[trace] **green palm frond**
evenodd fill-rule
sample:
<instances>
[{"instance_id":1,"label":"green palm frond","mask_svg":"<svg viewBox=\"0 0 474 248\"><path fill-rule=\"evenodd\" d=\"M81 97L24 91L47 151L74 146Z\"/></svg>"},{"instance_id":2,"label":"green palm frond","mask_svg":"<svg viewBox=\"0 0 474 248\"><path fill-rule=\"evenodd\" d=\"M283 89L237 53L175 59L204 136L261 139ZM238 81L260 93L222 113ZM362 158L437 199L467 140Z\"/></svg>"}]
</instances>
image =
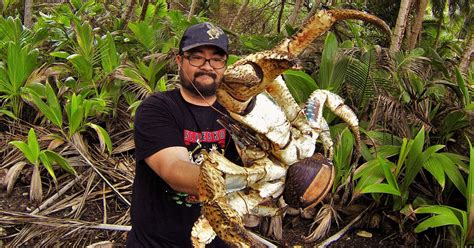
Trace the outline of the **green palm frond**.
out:
<instances>
[{"instance_id":1,"label":"green palm frond","mask_svg":"<svg viewBox=\"0 0 474 248\"><path fill-rule=\"evenodd\" d=\"M371 48L367 52L362 54L360 59L355 58L351 58L347 70L345 82L345 89L353 100L353 104L358 106L358 109L364 110L371 101L375 99L381 92L392 92L396 89L393 84L387 71L382 69L378 68L376 54L375 50Z\"/></svg>"}]
</instances>

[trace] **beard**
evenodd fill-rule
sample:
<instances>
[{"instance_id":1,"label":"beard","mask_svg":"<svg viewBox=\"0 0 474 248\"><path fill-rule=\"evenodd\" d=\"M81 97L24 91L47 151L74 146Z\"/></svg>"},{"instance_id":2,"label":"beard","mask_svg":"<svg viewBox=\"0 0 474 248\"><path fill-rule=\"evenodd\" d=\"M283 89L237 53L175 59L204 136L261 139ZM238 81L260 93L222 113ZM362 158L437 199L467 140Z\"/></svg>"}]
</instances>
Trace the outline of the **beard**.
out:
<instances>
[{"instance_id":1,"label":"beard","mask_svg":"<svg viewBox=\"0 0 474 248\"><path fill-rule=\"evenodd\" d=\"M181 86L196 96L200 96L209 97L215 95L220 82L216 81L217 75L213 73L211 73L199 71L194 74L194 77L192 81L190 80L189 76L185 74L181 69L179 73L181 84ZM213 78L213 83L204 85L196 81L196 78L203 75L206 75L212 78Z\"/></svg>"}]
</instances>

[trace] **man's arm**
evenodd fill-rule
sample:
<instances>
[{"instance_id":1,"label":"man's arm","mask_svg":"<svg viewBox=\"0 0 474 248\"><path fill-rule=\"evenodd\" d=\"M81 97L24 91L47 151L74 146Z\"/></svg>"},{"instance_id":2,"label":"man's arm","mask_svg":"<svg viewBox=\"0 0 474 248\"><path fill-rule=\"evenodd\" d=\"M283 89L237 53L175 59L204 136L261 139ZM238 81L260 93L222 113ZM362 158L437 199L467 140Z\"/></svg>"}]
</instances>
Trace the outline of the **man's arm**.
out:
<instances>
[{"instance_id":1,"label":"man's arm","mask_svg":"<svg viewBox=\"0 0 474 248\"><path fill-rule=\"evenodd\" d=\"M199 166L192 164L189 160L189 153L185 147L178 147L169 147L161 150L146 158L145 161L153 170L156 173L172 188L177 191L195 195L198 195L198 181L200 170Z\"/></svg>"}]
</instances>

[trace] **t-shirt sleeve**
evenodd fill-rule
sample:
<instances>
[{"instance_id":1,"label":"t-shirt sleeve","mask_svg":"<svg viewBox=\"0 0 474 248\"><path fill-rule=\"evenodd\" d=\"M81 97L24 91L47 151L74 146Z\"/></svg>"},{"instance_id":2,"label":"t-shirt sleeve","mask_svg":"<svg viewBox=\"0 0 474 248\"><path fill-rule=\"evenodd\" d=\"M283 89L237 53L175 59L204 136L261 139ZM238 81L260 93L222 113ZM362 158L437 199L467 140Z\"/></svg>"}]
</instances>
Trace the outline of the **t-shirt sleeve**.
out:
<instances>
[{"instance_id":1,"label":"t-shirt sleeve","mask_svg":"<svg viewBox=\"0 0 474 248\"><path fill-rule=\"evenodd\" d=\"M177 122L178 110L175 104L170 101L166 101L166 96L157 97L152 95L149 99L145 99L137 110L134 121L134 129L135 153L137 161L142 160L165 148L175 146L185 146L181 129Z\"/></svg>"}]
</instances>

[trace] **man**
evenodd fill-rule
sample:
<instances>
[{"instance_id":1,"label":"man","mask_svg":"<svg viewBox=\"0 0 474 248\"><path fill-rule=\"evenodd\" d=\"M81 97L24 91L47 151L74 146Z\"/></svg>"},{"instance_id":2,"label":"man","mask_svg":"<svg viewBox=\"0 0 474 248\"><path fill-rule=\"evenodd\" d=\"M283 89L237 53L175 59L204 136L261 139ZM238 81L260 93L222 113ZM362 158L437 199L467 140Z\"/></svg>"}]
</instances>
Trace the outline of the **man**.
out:
<instances>
[{"instance_id":1,"label":"man","mask_svg":"<svg viewBox=\"0 0 474 248\"><path fill-rule=\"evenodd\" d=\"M199 154L201 148L210 149L214 144L229 158L235 160L238 156L230 136L216 121L226 110L216 102L215 92L222 79L226 68L228 41L226 34L219 28L209 23L201 23L189 27L180 41L179 54L175 59L179 69L181 85L179 89L155 94L145 99L136 112L134 128L137 166L133 189L133 197L131 210L132 228L127 241L128 247L190 247L191 227L200 215L200 204L197 198L198 193L197 188L200 169L198 165L201 161ZM225 245L217 238L213 245L219 247Z\"/></svg>"}]
</instances>

